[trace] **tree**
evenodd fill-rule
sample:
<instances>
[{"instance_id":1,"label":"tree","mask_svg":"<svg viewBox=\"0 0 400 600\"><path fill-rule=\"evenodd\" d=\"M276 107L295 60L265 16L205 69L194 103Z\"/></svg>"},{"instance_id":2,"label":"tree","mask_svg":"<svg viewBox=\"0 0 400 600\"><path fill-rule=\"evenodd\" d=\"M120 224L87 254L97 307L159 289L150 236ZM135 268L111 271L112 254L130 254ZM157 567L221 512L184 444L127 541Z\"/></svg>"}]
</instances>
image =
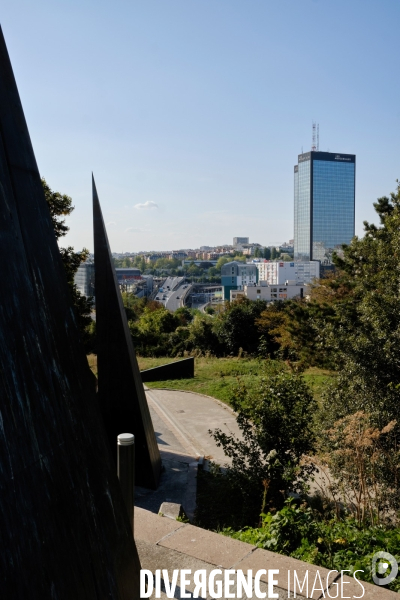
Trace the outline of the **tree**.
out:
<instances>
[{"instance_id":1,"label":"tree","mask_svg":"<svg viewBox=\"0 0 400 600\"><path fill-rule=\"evenodd\" d=\"M227 308L215 325L216 332L221 343L228 353L237 355L240 348L246 352L253 353L257 353L260 339L260 333L256 324L256 320L266 308L267 303L261 300L253 301L246 299L242 299L227 304Z\"/></svg>"},{"instance_id":2,"label":"tree","mask_svg":"<svg viewBox=\"0 0 400 600\"><path fill-rule=\"evenodd\" d=\"M395 193L378 199L374 206L380 218L380 226L364 222L365 238L355 237L349 245L343 248L343 257L333 256L339 271L334 279L320 285L313 296L319 299L302 311L310 337L315 333L317 346L325 348L337 373L323 395L323 404L321 414L321 432L333 427L336 422L358 412L365 414L371 427L381 431L390 423L395 422L393 430L382 442L383 450L390 456L395 455L400 445L400 294L400 184ZM393 490L397 503L392 509L399 509L399 483L397 471L385 466L379 471L380 484Z\"/></svg>"},{"instance_id":3,"label":"tree","mask_svg":"<svg viewBox=\"0 0 400 600\"><path fill-rule=\"evenodd\" d=\"M246 263L247 259L248 258L241 253L239 253L234 256L232 260L235 261L242 262Z\"/></svg>"},{"instance_id":4,"label":"tree","mask_svg":"<svg viewBox=\"0 0 400 600\"><path fill-rule=\"evenodd\" d=\"M220 257L217 262L215 267L219 273L222 267L222 266L233 260L231 257L226 257L226 256L224 257Z\"/></svg>"},{"instance_id":5,"label":"tree","mask_svg":"<svg viewBox=\"0 0 400 600\"><path fill-rule=\"evenodd\" d=\"M291 356L293 344L289 331L289 322L290 324L289 312L287 309L287 303L283 302L268 303L270 304L261 313L257 319L256 317L255 323L258 328L260 336L260 340L258 350L259 355L263 357L275 357L276 355L283 357Z\"/></svg>"},{"instance_id":6,"label":"tree","mask_svg":"<svg viewBox=\"0 0 400 600\"><path fill-rule=\"evenodd\" d=\"M90 315L93 304L93 299L81 295L74 282L74 277L79 265L87 260L89 252L86 248L79 252L75 252L71 245L66 248L60 248L60 253L64 266L66 274L74 311L81 337L87 351L93 351L93 337L89 331L89 327L92 321ZM65 216L69 216L74 209L71 197L52 191L44 178L42 178L42 184L46 201L48 205L57 241L68 233L69 228L65 223Z\"/></svg>"},{"instance_id":7,"label":"tree","mask_svg":"<svg viewBox=\"0 0 400 600\"><path fill-rule=\"evenodd\" d=\"M221 349L219 340L214 330L214 324L213 317L199 313L195 315L192 321L188 326L189 335L187 339L186 349L190 351L197 351L203 354L221 355Z\"/></svg>"},{"instance_id":8,"label":"tree","mask_svg":"<svg viewBox=\"0 0 400 600\"><path fill-rule=\"evenodd\" d=\"M277 258L278 254L275 247L272 247L271 252L271 260L275 260Z\"/></svg>"},{"instance_id":9,"label":"tree","mask_svg":"<svg viewBox=\"0 0 400 600\"><path fill-rule=\"evenodd\" d=\"M270 248L266 247L265 246L263 253L263 255L264 259L269 260L271 259L271 252Z\"/></svg>"},{"instance_id":10,"label":"tree","mask_svg":"<svg viewBox=\"0 0 400 600\"><path fill-rule=\"evenodd\" d=\"M326 336L335 358L335 363L339 373L336 386L330 391L329 402L337 404L333 407L336 419L358 410L363 410L372 415L372 424L382 429L390 420L399 420L400 382L400 298L399 294L400 284L400 184L395 192L389 197L380 198L374 205L380 219L381 227L364 222L365 235L363 239L354 238L350 245L344 248L343 258L335 256L334 261L341 271L340 284L349 280L350 296L332 305L335 313L334 324L328 326Z\"/></svg>"},{"instance_id":11,"label":"tree","mask_svg":"<svg viewBox=\"0 0 400 600\"><path fill-rule=\"evenodd\" d=\"M218 429L214 431L213 436L217 443L232 460L232 465L227 472L228 477L236 487L237 493L242 496L244 510L248 511L247 524L252 520L254 522L262 511L262 497L265 492L263 507L280 508L283 504L286 491L301 491L304 487L304 480L314 468L300 461L302 457L312 452L315 445L315 435L313 429L313 417L317 407L311 392L302 377L282 370L275 373L266 373L266 377L257 389L247 388L240 382L230 401L232 407L237 413L237 422L242 434L241 440Z\"/></svg>"}]
</instances>

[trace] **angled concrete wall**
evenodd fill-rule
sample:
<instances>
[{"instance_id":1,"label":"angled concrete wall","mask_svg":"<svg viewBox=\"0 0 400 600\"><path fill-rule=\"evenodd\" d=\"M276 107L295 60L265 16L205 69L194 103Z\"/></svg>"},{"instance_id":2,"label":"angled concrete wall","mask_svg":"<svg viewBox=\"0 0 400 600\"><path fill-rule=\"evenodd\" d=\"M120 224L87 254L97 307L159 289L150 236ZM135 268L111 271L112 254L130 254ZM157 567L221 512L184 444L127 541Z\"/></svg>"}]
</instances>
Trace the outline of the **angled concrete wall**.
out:
<instances>
[{"instance_id":1,"label":"angled concrete wall","mask_svg":"<svg viewBox=\"0 0 400 600\"><path fill-rule=\"evenodd\" d=\"M113 463L105 441L105 435L85 354L81 344L70 301L67 283L4 39L0 30L0 355L0 586L2 598L24 599L91 600L98 598L129 600L139 597L139 561Z\"/></svg>"},{"instance_id":2,"label":"angled concrete wall","mask_svg":"<svg viewBox=\"0 0 400 600\"><path fill-rule=\"evenodd\" d=\"M143 383L144 382L163 381L177 379L190 378L194 378L194 357L184 359L149 369L144 370L140 372Z\"/></svg>"},{"instance_id":3,"label":"angled concrete wall","mask_svg":"<svg viewBox=\"0 0 400 600\"><path fill-rule=\"evenodd\" d=\"M135 479L137 484L149 488L156 488L161 474L161 459L138 365L117 280L107 235L95 184L93 178L93 204L95 271L97 356L98 374L98 397L110 446L116 457L115 440L118 433L129 432L135 434Z\"/></svg>"}]
</instances>

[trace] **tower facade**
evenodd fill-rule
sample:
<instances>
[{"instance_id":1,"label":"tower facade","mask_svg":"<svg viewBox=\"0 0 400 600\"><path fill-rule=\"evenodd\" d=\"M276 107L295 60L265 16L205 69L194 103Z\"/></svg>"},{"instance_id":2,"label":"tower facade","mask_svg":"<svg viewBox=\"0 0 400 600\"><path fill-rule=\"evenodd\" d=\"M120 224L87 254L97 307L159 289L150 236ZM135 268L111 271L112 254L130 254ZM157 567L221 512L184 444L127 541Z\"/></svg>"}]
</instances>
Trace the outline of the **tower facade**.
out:
<instances>
[{"instance_id":1,"label":"tower facade","mask_svg":"<svg viewBox=\"0 0 400 600\"><path fill-rule=\"evenodd\" d=\"M312 151L298 155L298 163L294 168L294 261L320 260L322 265L327 265L331 263L332 253L340 248L342 244L349 244L354 235L355 225L355 173L356 159L355 155Z\"/></svg>"}]
</instances>

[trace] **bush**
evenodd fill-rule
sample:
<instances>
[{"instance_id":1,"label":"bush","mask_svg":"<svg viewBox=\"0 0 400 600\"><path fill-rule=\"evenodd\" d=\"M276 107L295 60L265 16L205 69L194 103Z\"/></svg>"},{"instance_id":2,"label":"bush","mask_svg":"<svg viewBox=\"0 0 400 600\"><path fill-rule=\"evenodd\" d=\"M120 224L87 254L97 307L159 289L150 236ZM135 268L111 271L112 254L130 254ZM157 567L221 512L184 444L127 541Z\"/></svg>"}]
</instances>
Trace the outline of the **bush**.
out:
<instances>
[{"instance_id":1,"label":"bush","mask_svg":"<svg viewBox=\"0 0 400 600\"><path fill-rule=\"evenodd\" d=\"M390 552L400 563L400 533L399 529L380 526L360 527L355 519L335 520L321 520L306 503L299 506L291 499L287 499L284 508L275 514L270 512L262 515L262 526L258 528L247 527L235 532L232 528L225 528L222 533L229 536L265 549L287 555L329 569L350 570L350 576L357 570L364 571L357 574L357 578L373 583L371 568L373 555L379 551ZM397 577L388 587L394 591L400 592L400 582Z\"/></svg>"},{"instance_id":2,"label":"bush","mask_svg":"<svg viewBox=\"0 0 400 600\"><path fill-rule=\"evenodd\" d=\"M241 500L249 507L253 522L257 520L262 505L277 509L282 507L286 494L290 491L304 491L306 478L314 469L313 465L301 463L302 456L310 453L314 450L315 438L313 427L313 420L316 404L308 387L301 376L283 370L264 379L258 389L249 389L239 383L230 402L232 407L237 411L237 422L242 434L242 440L227 434L218 429L212 434L218 445L223 447L225 454L232 458L232 466L227 469L227 476L241 496Z\"/></svg>"}]
</instances>

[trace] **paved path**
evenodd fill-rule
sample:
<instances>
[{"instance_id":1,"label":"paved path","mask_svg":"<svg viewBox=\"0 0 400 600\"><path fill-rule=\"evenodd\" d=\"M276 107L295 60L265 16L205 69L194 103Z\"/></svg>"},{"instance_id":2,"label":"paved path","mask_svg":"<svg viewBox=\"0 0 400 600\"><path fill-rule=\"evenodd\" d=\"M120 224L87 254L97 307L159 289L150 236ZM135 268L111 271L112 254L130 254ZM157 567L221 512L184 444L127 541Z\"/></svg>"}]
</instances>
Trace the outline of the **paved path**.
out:
<instances>
[{"instance_id":1,"label":"paved path","mask_svg":"<svg viewBox=\"0 0 400 600\"><path fill-rule=\"evenodd\" d=\"M194 393L176 390L154 389L147 389L146 394L154 424L157 431L159 443L164 445L166 449L179 452L183 449L188 454L195 456L203 456L222 465L230 463L230 459L225 456L222 449L217 446L209 431L219 428L226 433L240 434L233 411L222 403L212 398Z\"/></svg>"},{"instance_id":2,"label":"paved path","mask_svg":"<svg viewBox=\"0 0 400 600\"><path fill-rule=\"evenodd\" d=\"M196 478L199 457L204 457L223 465L230 462L207 431L219 428L226 433L239 433L234 414L228 407L212 398L193 393L176 390L149 389L145 386L146 394L163 465L163 471L158 489L154 491L139 487L135 487L135 505L157 514L163 502L174 502L183 506L189 519L193 519L196 503Z\"/></svg>"}]
</instances>

